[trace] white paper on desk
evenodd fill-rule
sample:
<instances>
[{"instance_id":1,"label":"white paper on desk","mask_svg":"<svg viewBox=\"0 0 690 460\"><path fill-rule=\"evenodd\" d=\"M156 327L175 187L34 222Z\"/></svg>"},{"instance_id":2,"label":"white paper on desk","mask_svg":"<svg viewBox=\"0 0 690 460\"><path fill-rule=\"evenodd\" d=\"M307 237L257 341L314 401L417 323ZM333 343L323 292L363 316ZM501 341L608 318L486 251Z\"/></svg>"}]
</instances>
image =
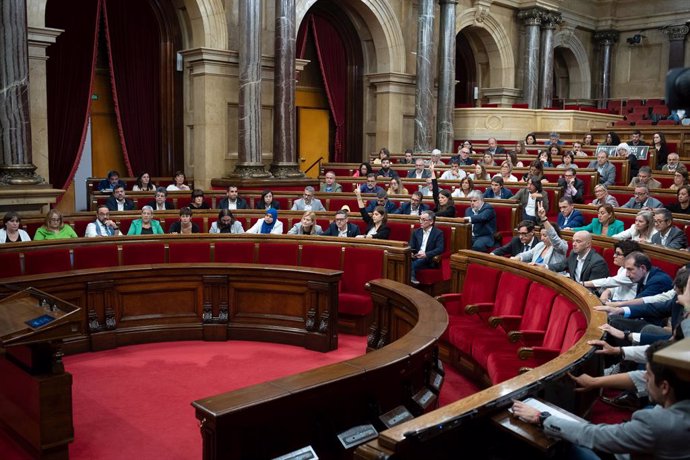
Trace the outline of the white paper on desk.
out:
<instances>
[{"instance_id":1,"label":"white paper on desk","mask_svg":"<svg viewBox=\"0 0 690 460\"><path fill-rule=\"evenodd\" d=\"M522 402L525 404L542 412L548 412L552 414L552 416L576 422L581 422L576 419L569 413L547 405L538 400L534 398L528 398Z\"/></svg>"}]
</instances>

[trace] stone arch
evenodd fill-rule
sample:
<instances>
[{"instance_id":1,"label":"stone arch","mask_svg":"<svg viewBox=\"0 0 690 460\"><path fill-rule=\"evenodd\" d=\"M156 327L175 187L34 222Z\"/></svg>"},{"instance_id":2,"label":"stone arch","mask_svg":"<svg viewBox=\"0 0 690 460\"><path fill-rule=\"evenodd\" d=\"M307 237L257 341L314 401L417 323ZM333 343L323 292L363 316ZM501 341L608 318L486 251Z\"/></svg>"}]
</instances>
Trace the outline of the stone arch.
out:
<instances>
[{"instance_id":1,"label":"stone arch","mask_svg":"<svg viewBox=\"0 0 690 460\"><path fill-rule=\"evenodd\" d=\"M489 77L489 85L493 88L515 88L515 61L509 37L499 22L485 9L480 7L463 10L461 14L456 17L456 34L466 28L473 27L481 32L473 35L482 45L488 57L491 70Z\"/></svg>"},{"instance_id":2,"label":"stone arch","mask_svg":"<svg viewBox=\"0 0 690 460\"><path fill-rule=\"evenodd\" d=\"M180 0L186 10L186 25L191 33L186 44L187 48L197 48L201 47L215 49L228 49L228 27L225 8L222 0Z\"/></svg>"},{"instance_id":3,"label":"stone arch","mask_svg":"<svg viewBox=\"0 0 690 460\"><path fill-rule=\"evenodd\" d=\"M405 47L401 28L398 20L387 0L357 0L341 6L347 9L352 9L360 15L369 33L377 54L374 61L376 65L376 69L368 69L372 73L396 72L405 73ZM297 0L296 5L297 30L308 11L318 0Z\"/></svg>"},{"instance_id":4,"label":"stone arch","mask_svg":"<svg viewBox=\"0 0 690 460\"><path fill-rule=\"evenodd\" d=\"M572 30L563 30L554 35L554 47L561 49L561 56L566 63L569 75L570 91L570 97L574 99L589 99L591 96L591 71L589 57L582 43L578 37L573 34Z\"/></svg>"}]
</instances>

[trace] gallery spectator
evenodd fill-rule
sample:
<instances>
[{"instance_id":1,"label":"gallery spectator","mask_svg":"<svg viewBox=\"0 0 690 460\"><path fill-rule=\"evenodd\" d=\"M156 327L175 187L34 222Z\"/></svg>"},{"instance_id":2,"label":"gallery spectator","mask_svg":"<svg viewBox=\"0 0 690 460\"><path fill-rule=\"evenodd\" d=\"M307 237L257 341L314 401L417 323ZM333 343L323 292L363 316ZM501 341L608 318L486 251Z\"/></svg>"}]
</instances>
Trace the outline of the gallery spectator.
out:
<instances>
[{"instance_id":1,"label":"gallery spectator","mask_svg":"<svg viewBox=\"0 0 690 460\"><path fill-rule=\"evenodd\" d=\"M112 192L115 187L118 186L127 187L124 181L120 180L119 172L115 170L112 170L107 173L107 178L100 181L98 185L98 190L102 192Z\"/></svg>"}]
</instances>

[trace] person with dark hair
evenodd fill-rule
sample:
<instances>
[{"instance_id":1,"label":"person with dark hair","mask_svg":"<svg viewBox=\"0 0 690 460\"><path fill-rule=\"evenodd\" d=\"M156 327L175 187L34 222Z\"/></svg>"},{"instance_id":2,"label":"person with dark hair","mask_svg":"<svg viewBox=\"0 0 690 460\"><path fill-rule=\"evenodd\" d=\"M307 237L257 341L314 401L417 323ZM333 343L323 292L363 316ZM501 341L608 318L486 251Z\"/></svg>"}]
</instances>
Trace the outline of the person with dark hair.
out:
<instances>
[{"instance_id":1,"label":"person with dark hair","mask_svg":"<svg viewBox=\"0 0 690 460\"><path fill-rule=\"evenodd\" d=\"M222 209L236 210L243 209L248 209L248 205L246 200L239 196L238 189L236 185L232 184L228 186L227 193L226 197L221 200L219 204L219 208Z\"/></svg>"},{"instance_id":2,"label":"person with dark hair","mask_svg":"<svg viewBox=\"0 0 690 460\"><path fill-rule=\"evenodd\" d=\"M119 172L115 170L112 170L107 172L107 178L100 181L98 185L98 190L102 192L112 192L116 186L127 187L124 181L120 180L120 176Z\"/></svg>"},{"instance_id":3,"label":"person with dark hair","mask_svg":"<svg viewBox=\"0 0 690 460\"><path fill-rule=\"evenodd\" d=\"M406 149L404 153L404 158L400 159L399 164L414 164L413 155L413 150L409 148L407 149Z\"/></svg>"},{"instance_id":4,"label":"person with dark hair","mask_svg":"<svg viewBox=\"0 0 690 460\"><path fill-rule=\"evenodd\" d=\"M489 203L485 203L482 195L480 191L476 190L469 193L470 207L466 209L464 220L466 222L471 223L472 237L472 249L476 251L486 252L494 246L495 240L494 236L497 227L495 210Z\"/></svg>"},{"instance_id":5,"label":"person with dark hair","mask_svg":"<svg viewBox=\"0 0 690 460\"><path fill-rule=\"evenodd\" d=\"M669 275L659 268L653 267L650 257L640 251L630 253L625 259L624 265L628 276L632 282L638 284L636 297L652 296L670 290L673 283Z\"/></svg>"},{"instance_id":6,"label":"person with dark hair","mask_svg":"<svg viewBox=\"0 0 690 460\"><path fill-rule=\"evenodd\" d=\"M544 168L553 168L554 166L553 160L554 152L557 156L560 156L560 149L557 145L553 145L541 151L540 150L538 158Z\"/></svg>"},{"instance_id":7,"label":"person with dark hair","mask_svg":"<svg viewBox=\"0 0 690 460\"><path fill-rule=\"evenodd\" d=\"M422 192L416 191L411 194L409 202L403 202L399 208L395 210L394 214L413 215L418 215L422 212L428 210L428 206L422 202L423 198Z\"/></svg>"},{"instance_id":8,"label":"person with dark hair","mask_svg":"<svg viewBox=\"0 0 690 460\"><path fill-rule=\"evenodd\" d=\"M444 171L440 178L442 180L455 180L459 181L466 176L466 172L462 169L460 169L460 164L457 158L453 157L450 161L450 169Z\"/></svg>"},{"instance_id":9,"label":"person with dark hair","mask_svg":"<svg viewBox=\"0 0 690 460\"><path fill-rule=\"evenodd\" d=\"M672 213L667 208L654 209L654 226L657 231L651 238L651 243L673 249L684 249L688 247L687 237L684 231L674 225Z\"/></svg>"},{"instance_id":10,"label":"person with dark hair","mask_svg":"<svg viewBox=\"0 0 690 460\"><path fill-rule=\"evenodd\" d=\"M397 209L397 204L389 199L387 192L383 191L378 191L376 199L371 200L366 204L365 209L368 214L372 212L378 207L382 207L389 213L394 213ZM355 194L359 200L361 198L361 193L359 190L355 190Z\"/></svg>"},{"instance_id":11,"label":"person with dark hair","mask_svg":"<svg viewBox=\"0 0 690 460\"><path fill-rule=\"evenodd\" d=\"M684 185L679 187L677 191L677 202L664 206L673 213L686 214L690 214L690 185Z\"/></svg>"},{"instance_id":12,"label":"person with dark hair","mask_svg":"<svg viewBox=\"0 0 690 460\"><path fill-rule=\"evenodd\" d=\"M574 151L567 151L563 153L561 158L562 162L555 167L558 169L578 169L578 165L574 163L575 155Z\"/></svg>"},{"instance_id":13,"label":"person with dark hair","mask_svg":"<svg viewBox=\"0 0 690 460\"><path fill-rule=\"evenodd\" d=\"M153 191L157 188L155 184L151 181L150 173L144 172L138 176L132 189L132 191Z\"/></svg>"},{"instance_id":14,"label":"person with dark hair","mask_svg":"<svg viewBox=\"0 0 690 460\"><path fill-rule=\"evenodd\" d=\"M327 230L322 233L323 236L346 237L354 237L360 234L359 227L355 224L348 221L349 218L348 211L344 209L341 209L337 211L336 210L334 222L330 224Z\"/></svg>"},{"instance_id":15,"label":"person with dark hair","mask_svg":"<svg viewBox=\"0 0 690 460\"><path fill-rule=\"evenodd\" d=\"M390 229L387 225L388 212L385 206L377 203L375 205L371 211L372 215L369 215L369 211L365 208L365 204L361 197L361 193L357 189L355 192L361 217L367 226L365 233L357 236L359 238L370 238L387 240L390 235ZM382 200L388 201L387 196L384 191Z\"/></svg>"},{"instance_id":16,"label":"person with dark hair","mask_svg":"<svg viewBox=\"0 0 690 460\"><path fill-rule=\"evenodd\" d=\"M512 198L513 194L510 190L504 187L504 181L502 177L496 174L491 180L490 188L488 186L483 195L484 198L489 199L507 199Z\"/></svg>"},{"instance_id":17,"label":"person with dark hair","mask_svg":"<svg viewBox=\"0 0 690 460\"><path fill-rule=\"evenodd\" d=\"M657 169L659 169L666 165L669 152L666 141L665 136L663 132L655 132L653 135L653 147L656 151L656 159Z\"/></svg>"},{"instance_id":18,"label":"person with dark hair","mask_svg":"<svg viewBox=\"0 0 690 460\"><path fill-rule=\"evenodd\" d=\"M628 144L632 146L645 146L648 144L642 140L641 139L641 131L637 129L631 133L631 140L628 141Z\"/></svg>"},{"instance_id":19,"label":"person with dark hair","mask_svg":"<svg viewBox=\"0 0 690 460\"><path fill-rule=\"evenodd\" d=\"M548 196L543 191L542 185L538 178L534 177L528 179L526 186L518 191L513 198L517 200L520 204L523 212L522 219L537 222L537 203L539 202L543 203L545 209L549 209Z\"/></svg>"},{"instance_id":20,"label":"person with dark hair","mask_svg":"<svg viewBox=\"0 0 690 460\"><path fill-rule=\"evenodd\" d=\"M436 217L455 217L456 213L455 205L451 193L447 190L444 189L439 191L438 182L436 178L433 163L429 166L432 176L432 193L435 205L434 213Z\"/></svg>"},{"instance_id":21,"label":"person with dark hair","mask_svg":"<svg viewBox=\"0 0 690 460\"><path fill-rule=\"evenodd\" d=\"M154 197L154 200L152 200L146 205L157 211L160 210L170 210L175 209L174 202L167 200L168 191L163 187L157 187Z\"/></svg>"},{"instance_id":22,"label":"person with dark hair","mask_svg":"<svg viewBox=\"0 0 690 460\"><path fill-rule=\"evenodd\" d=\"M557 217L557 222L560 228L581 227L584 223L584 218L580 211L574 208L572 197L565 196L560 198L558 203L559 207L559 213Z\"/></svg>"},{"instance_id":23,"label":"person with dark hair","mask_svg":"<svg viewBox=\"0 0 690 460\"><path fill-rule=\"evenodd\" d=\"M420 284L415 275L419 269L437 267L438 265L434 258L442 254L444 250L444 237L443 232L434 226L436 216L434 212L430 211L423 211L420 216L420 227L415 230L412 235L409 244L412 256L411 279L411 284L416 285Z\"/></svg>"},{"instance_id":24,"label":"person with dark hair","mask_svg":"<svg viewBox=\"0 0 690 460\"><path fill-rule=\"evenodd\" d=\"M372 164L377 165L381 165L384 159L390 159L390 151L386 147L382 147L378 152L377 157L373 160Z\"/></svg>"},{"instance_id":25,"label":"person with dark hair","mask_svg":"<svg viewBox=\"0 0 690 460\"><path fill-rule=\"evenodd\" d=\"M467 176L461 180L459 186L455 188L455 189L451 195L453 197L460 198L468 196L470 192L474 190L474 183L472 177Z\"/></svg>"},{"instance_id":26,"label":"person with dark hair","mask_svg":"<svg viewBox=\"0 0 690 460\"><path fill-rule=\"evenodd\" d=\"M612 146L617 146L621 143L620 138L617 133L616 133L612 131L608 132L605 138L605 141L603 145Z\"/></svg>"},{"instance_id":27,"label":"person with dark hair","mask_svg":"<svg viewBox=\"0 0 690 460\"><path fill-rule=\"evenodd\" d=\"M646 349L646 388L650 399L658 405L650 409L637 410L630 421L618 424L597 424L564 418L545 412L519 401L515 401L512 408L513 415L528 423L540 426L547 436L565 440L572 444L568 447L570 458L599 458L596 452L616 454L647 454L646 456L664 460L690 458L690 445L687 441L687 435L690 430L690 383L679 378L675 370L666 365L659 363L655 356L660 350L669 345L669 342L656 342ZM603 377L593 377L583 374L572 379L585 389L600 388ZM635 381L626 374L619 374L608 378L629 389L635 389Z\"/></svg>"},{"instance_id":28,"label":"person with dark hair","mask_svg":"<svg viewBox=\"0 0 690 460\"><path fill-rule=\"evenodd\" d=\"M197 224L191 221L192 217L192 211L189 207L185 207L180 209L179 214L180 217L178 221L172 223L169 229L168 233L173 234L188 234L199 233L200 230Z\"/></svg>"},{"instance_id":29,"label":"person with dark hair","mask_svg":"<svg viewBox=\"0 0 690 460\"><path fill-rule=\"evenodd\" d=\"M425 179L431 177L431 172L425 168L424 161L422 158L416 158L414 164L416 168L409 170L407 174L407 178L416 179Z\"/></svg>"},{"instance_id":30,"label":"person with dark hair","mask_svg":"<svg viewBox=\"0 0 690 460\"><path fill-rule=\"evenodd\" d=\"M184 172L178 169L175 173L172 179L173 183L167 186L165 190L172 191L189 191L190 187L185 183L186 178Z\"/></svg>"},{"instance_id":31,"label":"person with dark hair","mask_svg":"<svg viewBox=\"0 0 690 460\"><path fill-rule=\"evenodd\" d=\"M662 187L661 183L652 177L652 169L648 166L643 166L639 168L637 176L632 179L628 187L637 187L638 185L642 185L646 186L649 190L657 189Z\"/></svg>"},{"instance_id":32,"label":"person with dark hair","mask_svg":"<svg viewBox=\"0 0 690 460\"><path fill-rule=\"evenodd\" d=\"M536 133L530 132L525 137L525 144L530 145L536 145L537 143Z\"/></svg>"},{"instance_id":33,"label":"person with dark hair","mask_svg":"<svg viewBox=\"0 0 690 460\"><path fill-rule=\"evenodd\" d=\"M614 207L607 203L598 206L598 216L591 221L589 225L571 228L571 230L575 232L580 231L586 231L594 235L599 235L612 236L625 230L623 222L616 219Z\"/></svg>"},{"instance_id":34,"label":"person with dark hair","mask_svg":"<svg viewBox=\"0 0 690 460\"><path fill-rule=\"evenodd\" d=\"M569 168L564 171L563 176L558 179L558 186L562 188L561 196L570 198L572 202L580 204L584 203L584 181L575 176L577 175L575 168Z\"/></svg>"},{"instance_id":35,"label":"person with dark hair","mask_svg":"<svg viewBox=\"0 0 690 460\"><path fill-rule=\"evenodd\" d=\"M519 223L517 228L518 234L517 236L513 237L509 243L494 250L491 254L501 256L514 256L523 252L529 251L539 243L539 239L535 237L534 233L535 225L533 221L528 220L524 220Z\"/></svg>"},{"instance_id":36,"label":"person with dark hair","mask_svg":"<svg viewBox=\"0 0 690 460\"><path fill-rule=\"evenodd\" d=\"M199 189L194 189L191 194L191 199L189 207L191 209L201 210L210 209L210 207L204 199L205 195L203 190Z\"/></svg>"},{"instance_id":37,"label":"person with dark hair","mask_svg":"<svg viewBox=\"0 0 690 460\"><path fill-rule=\"evenodd\" d=\"M513 256L512 259L530 263L530 265L542 266L554 271L562 267L565 262L568 248L567 243L560 237L560 227L556 224L551 224L546 216L546 209L539 203L537 211L542 224L542 228L540 233L541 241L531 249Z\"/></svg>"},{"instance_id":38,"label":"person with dark hair","mask_svg":"<svg viewBox=\"0 0 690 460\"><path fill-rule=\"evenodd\" d=\"M593 134L591 133L587 133L583 136L582 145L585 146L594 146L595 144L595 142L593 138Z\"/></svg>"},{"instance_id":39,"label":"person with dark hair","mask_svg":"<svg viewBox=\"0 0 690 460\"><path fill-rule=\"evenodd\" d=\"M361 177L366 178L369 174L374 172L373 171L371 165L367 162L362 162L354 173L352 177Z\"/></svg>"},{"instance_id":40,"label":"person with dark hair","mask_svg":"<svg viewBox=\"0 0 690 460\"><path fill-rule=\"evenodd\" d=\"M125 211L134 210L135 208L134 202L126 197L125 187L118 185L113 189L112 195L106 200L105 204L107 208L111 211Z\"/></svg>"},{"instance_id":41,"label":"person with dark hair","mask_svg":"<svg viewBox=\"0 0 690 460\"><path fill-rule=\"evenodd\" d=\"M544 177L544 165L540 160L536 159L529 166L529 170L523 176L521 181L526 182L531 178L535 178L538 182L542 183L548 181Z\"/></svg>"},{"instance_id":42,"label":"person with dark hair","mask_svg":"<svg viewBox=\"0 0 690 460\"><path fill-rule=\"evenodd\" d=\"M631 240L625 240L614 243L613 263L619 268L615 276L585 281L582 285L586 287L599 289L600 294L599 298L602 302L631 300L636 297L638 285L629 278L624 264L625 258L631 253L641 251L639 243Z\"/></svg>"},{"instance_id":43,"label":"person with dark hair","mask_svg":"<svg viewBox=\"0 0 690 460\"><path fill-rule=\"evenodd\" d=\"M373 172L366 176L366 181L359 187L359 191L362 193L378 194L381 191L385 192L385 190L377 184L376 176Z\"/></svg>"},{"instance_id":44,"label":"person with dark hair","mask_svg":"<svg viewBox=\"0 0 690 460\"><path fill-rule=\"evenodd\" d=\"M458 154L456 157L459 164L465 166L472 165L476 162L470 157L471 153L471 148L467 147L462 147L458 150ZM409 175L408 173L408 177L410 177Z\"/></svg>"},{"instance_id":45,"label":"person with dark hair","mask_svg":"<svg viewBox=\"0 0 690 460\"><path fill-rule=\"evenodd\" d=\"M280 202L274 199L272 191L267 189L263 191L259 200L255 204L255 209L265 210L271 208L279 210L280 208Z\"/></svg>"},{"instance_id":46,"label":"person with dark hair","mask_svg":"<svg viewBox=\"0 0 690 460\"><path fill-rule=\"evenodd\" d=\"M3 223L4 227L0 230L0 244L24 241L31 241L31 239L27 232L20 228L21 222L21 217L16 211L7 211L3 217Z\"/></svg>"},{"instance_id":47,"label":"person with dark hair","mask_svg":"<svg viewBox=\"0 0 690 460\"><path fill-rule=\"evenodd\" d=\"M392 178L398 178L399 176L397 172L391 168L391 162L390 158L386 157L381 160L381 167L377 173L377 179Z\"/></svg>"},{"instance_id":48,"label":"person with dark hair","mask_svg":"<svg viewBox=\"0 0 690 460\"><path fill-rule=\"evenodd\" d=\"M218 217L217 221L212 223L209 233L216 234L220 233L235 234L245 233L241 223L237 221L232 213L229 209L225 208L219 211Z\"/></svg>"},{"instance_id":49,"label":"person with dark hair","mask_svg":"<svg viewBox=\"0 0 690 460\"><path fill-rule=\"evenodd\" d=\"M110 210L107 206L103 205L98 207L95 221L89 223L86 228L84 236L88 238L97 237L120 236L122 234L117 223L110 218Z\"/></svg>"}]
</instances>

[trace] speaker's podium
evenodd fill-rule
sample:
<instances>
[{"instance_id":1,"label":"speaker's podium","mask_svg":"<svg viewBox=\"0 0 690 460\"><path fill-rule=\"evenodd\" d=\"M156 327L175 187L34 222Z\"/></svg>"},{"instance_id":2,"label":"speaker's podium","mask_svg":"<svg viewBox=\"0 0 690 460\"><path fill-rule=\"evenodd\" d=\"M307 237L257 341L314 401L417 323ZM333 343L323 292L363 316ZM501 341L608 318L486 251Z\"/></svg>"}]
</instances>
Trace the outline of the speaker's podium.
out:
<instances>
[{"instance_id":1,"label":"speaker's podium","mask_svg":"<svg viewBox=\"0 0 690 460\"><path fill-rule=\"evenodd\" d=\"M74 436L72 413L72 376L64 371L62 360L62 339L81 334L83 329L80 308L35 289L30 288L0 300L0 426L35 458L48 459L67 459L69 454L68 447Z\"/></svg>"}]
</instances>

